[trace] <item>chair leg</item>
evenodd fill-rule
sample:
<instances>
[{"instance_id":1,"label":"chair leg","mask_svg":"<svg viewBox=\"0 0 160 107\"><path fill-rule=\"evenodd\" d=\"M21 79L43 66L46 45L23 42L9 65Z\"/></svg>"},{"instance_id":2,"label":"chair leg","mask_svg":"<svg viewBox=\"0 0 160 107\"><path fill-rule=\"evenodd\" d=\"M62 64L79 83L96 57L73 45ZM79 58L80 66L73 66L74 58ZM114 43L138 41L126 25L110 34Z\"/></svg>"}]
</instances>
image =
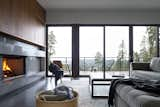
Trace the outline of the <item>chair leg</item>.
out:
<instances>
[{"instance_id":1,"label":"chair leg","mask_svg":"<svg viewBox=\"0 0 160 107\"><path fill-rule=\"evenodd\" d=\"M57 79L55 77L55 86L57 86Z\"/></svg>"},{"instance_id":2,"label":"chair leg","mask_svg":"<svg viewBox=\"0 0 160 107\"><path fill-rule=\"evenodd\" d=\"M62 84L62 77L60 80Z\"/></svg>"}]
</instances>

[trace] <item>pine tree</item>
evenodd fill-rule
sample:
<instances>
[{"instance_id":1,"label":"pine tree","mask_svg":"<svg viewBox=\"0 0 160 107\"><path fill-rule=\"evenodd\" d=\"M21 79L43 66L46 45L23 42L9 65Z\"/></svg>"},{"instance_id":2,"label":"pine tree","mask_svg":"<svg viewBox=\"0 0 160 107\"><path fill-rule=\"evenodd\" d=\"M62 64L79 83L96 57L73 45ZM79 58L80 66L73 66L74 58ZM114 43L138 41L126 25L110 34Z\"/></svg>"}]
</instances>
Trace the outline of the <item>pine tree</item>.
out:
<instances>
[{"instance_id":1,"label":"pine tree","mask_svg":"<svg viewBox=\"0 0 160 107\"><path fill-rule=\"evenodd\" d=\"M140 61L143 62L148 62L149 60L149 56L147 46L148 45L147 41L147 37L144 35L142 40L140 46L141 47L139 55L140 57Z\"/></svg>"},{"instance_id":2,"label":"pine tree","mask_svg":"<svg viewBox=\"0 0 160 107\"><path fill-rule=\"evenodd\" d=\"M122 40L122 42L119 46L119 52L118 50L117 60L114 66L113 67L114 70L119 70L117 71L121 70L125 70L125 69L127 65L127 58L126 60L127 54L127 49L126 51L124 40Z\"/></svg>"},{"instance_id":3,"label":"pine tree","mask_svg":"<svg viewBox=\"0 0 160 107\"><path fill-rule=\"evenodd\" d=\"M55 55L55 49L56 39L54 34L52 30L50 33L49 31L48 38L48 58L49 60L54 53Z\"/></svg>"},{"instance_id":4,"label":"pine tree","mask_svg":"<svg viewBox=\"0 0 160 107\"><path fill-rule=\"evenodd\" d=\"M155 56L156 54L156 42L157 28L152 26L148 26L146 32L147 38L144 34L142 41L141 42L141 48L139 53L137 52L134 53L134 57L135 61L148 62L150 62L151 58Z\"/></svg>"},{"instance_id":5,"label":"pine tree","mask_svg":"<svg viewBox=\"0 0 160 107\"><path fill-rule=\"evenodd\" d=\"M151 61L151 58L155 56L156 52L156 38L157 32L157 28L152 26L148 26L150 27L147 27L147 31L146 32L148 35L148 50L149 58Z\"/></svg>"},{"instance_id":6,"label":"pine tree","mask_svg":"<svg viewBox=\"0 0 160 107\"><path fill-rule=\"evenodd\" d=\"M95 58L95 65L98 67L99 71L101 67L102 69L102 65L103 59L102 54L99 52L97 52Z\"/></svg>"}]
</instances>

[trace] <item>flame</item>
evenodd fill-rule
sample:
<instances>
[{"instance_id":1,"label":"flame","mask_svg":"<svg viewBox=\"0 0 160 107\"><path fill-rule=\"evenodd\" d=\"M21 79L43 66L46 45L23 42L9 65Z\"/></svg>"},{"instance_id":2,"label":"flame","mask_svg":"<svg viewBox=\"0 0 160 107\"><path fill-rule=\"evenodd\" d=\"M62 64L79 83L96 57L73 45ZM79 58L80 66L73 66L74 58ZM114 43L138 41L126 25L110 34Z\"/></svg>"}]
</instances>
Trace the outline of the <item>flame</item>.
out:
<instances>
[{"instance_id":1,"label":"flame","mask_svg":"<svg viewBox=\"0 0 160 107\"><path fill-rule=\"evenodd\" d=\"M3 60L3 71L12 71L10 67L9 67L7 63L7 59L5 57Z\"/></svg>"}]
</instances>

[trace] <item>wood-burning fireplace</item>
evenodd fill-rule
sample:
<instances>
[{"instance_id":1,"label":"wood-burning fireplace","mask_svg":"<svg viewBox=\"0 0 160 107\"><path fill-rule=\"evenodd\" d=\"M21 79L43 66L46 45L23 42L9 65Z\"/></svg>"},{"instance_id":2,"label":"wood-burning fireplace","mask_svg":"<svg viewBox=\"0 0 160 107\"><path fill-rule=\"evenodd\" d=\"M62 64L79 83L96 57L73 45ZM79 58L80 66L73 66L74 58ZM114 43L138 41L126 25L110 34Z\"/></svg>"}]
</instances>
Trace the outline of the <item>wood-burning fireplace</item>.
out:
<instances>
[{"instance_id":1,"label":"wood-burning fireplace","mask_svg":"<svg viewBox=\"0 0 160 107\"><path fill-rule=\"evenodd\" d=\"M24 75L25 73L25 58L20 56L3 56L2 59L2 64L3 78L14 77L15 76Z\"/></svg>"},{"instance_id":2,"label":"wood-burning fireplace","mask_svg":"<svg viewBox=\"0 0 160 107\"><path fill-rule=\"evenodd\" d=\"M36 74L42 71L45 71L45 52L44 48L40 47L30 44L20 41L14 38L9 37L8 35L2 34L0 32L0 81L4 79L11 80L17 78L22 77L21 75L29 76L35 74Z\"/></svg>"}]
</instances>

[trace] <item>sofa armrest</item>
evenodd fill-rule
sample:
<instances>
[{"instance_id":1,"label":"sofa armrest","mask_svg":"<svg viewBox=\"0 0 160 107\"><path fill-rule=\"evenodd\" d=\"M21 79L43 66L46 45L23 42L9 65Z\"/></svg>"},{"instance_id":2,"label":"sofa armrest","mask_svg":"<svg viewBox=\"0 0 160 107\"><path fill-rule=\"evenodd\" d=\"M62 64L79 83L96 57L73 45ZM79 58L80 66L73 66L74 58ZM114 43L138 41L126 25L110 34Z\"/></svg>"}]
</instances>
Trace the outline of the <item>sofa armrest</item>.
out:
<instances>
[{"instance_id":1,"label":"sofa armrest","mask_svg":"<svg viewBox=\"0 0 160 107\"><path fill-rule=\"evenodd\" d=\"M141 95L137 97L136 98L136 105L135 103L136 107L159 107L160 103L160 98L157 94L157 98L156 96L145 95Z\"/></svg>"},{"instance_id":2,"label":"sofa armrest","mask_svg":"<svg viewBox=\"0 0 160 107\"><path fill-rule=\"evenodd\" d=\"M139 63L133 62L132 62L130 66L131 67L131 71L134 70L141 70L150 71L151 70L150 67L150 63L141 63L137 62Z\"/></svg>"}]
</instances>

